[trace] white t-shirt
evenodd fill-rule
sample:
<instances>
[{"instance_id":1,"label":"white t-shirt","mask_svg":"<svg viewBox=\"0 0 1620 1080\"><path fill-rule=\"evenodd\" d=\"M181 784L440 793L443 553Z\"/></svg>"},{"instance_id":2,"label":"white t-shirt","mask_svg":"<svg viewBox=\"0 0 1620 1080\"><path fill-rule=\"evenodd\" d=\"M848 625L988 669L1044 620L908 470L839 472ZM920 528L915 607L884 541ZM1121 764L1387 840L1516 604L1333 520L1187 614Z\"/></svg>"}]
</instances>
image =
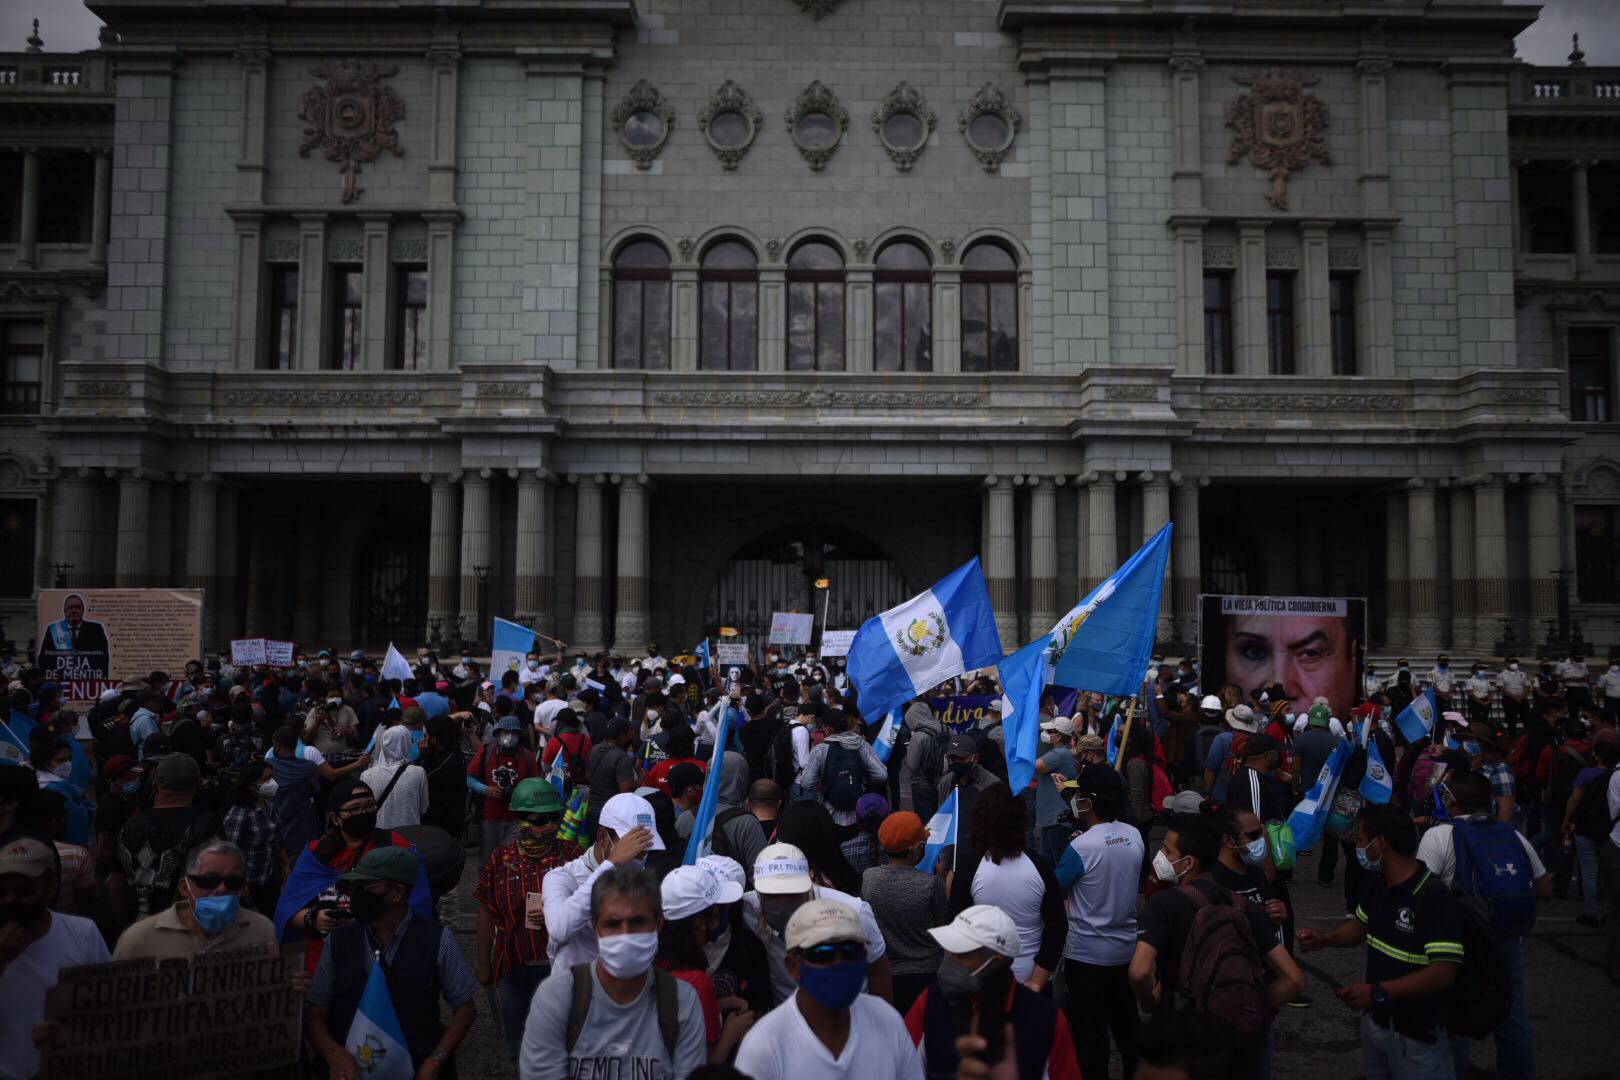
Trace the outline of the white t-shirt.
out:
<instances>
[{"instance_id":1,"label":"white t-shirt","mask_svg":"<svg viewBox=\"0 0 1620 1080\"><path fill-rule=\"evenodd\" d=\"M556 717L564 710L571 707L566 700L558 698L541 701L533 709L533 722L536 727L541 727L548 731L554 730Z\"/></svg>"},{"instance_id":2,"label":"white t-shirt","mask_svg":"<svg viewBox=\"0 0 1620 1080\"><path fill-rule=\"evenodd\" d=\"M530 669L526 662L518 671L520 685L525 686L545 679L549 673L549 666L542 664L534 669Z\"/></svg>"},{"instance_id":3,"label":"white t-shirt","mask_svg":"<svg viewBox=\"0 0 1620 1080\"><path fill-rule=\"evenodd\" d=\"M797 985L788 973L785 965L786 949L782 934L763 926L758 893L751 891L744 894L743 901L750 927L766 941L774 994L778 1002L784 1001L796 991ZM868 963L875 962L886 953L886 944L871 907L867 902L844 892L824 886L812 886L811 899L834 900L847 905L858 913L866 940Z\"/></svg>"},{"instance_id":4,"label":"white t-shirt","mask_svg":"<svg viewBox=\"0 0 1620 1080\"><path fill-rule=\"evenodd\" d=\"M925 1080L922 1060L900 1015L887 1001L862 993L851 1006L849 1035L841 1054L836 1058L810 1028L793 997L759 1019L742 1041L734 1064L737 1070L755 1080L787 1080L813 1076L820 1080L881 1078L899 1080Z\"/></svg>"},{"instance_id":5,"label":"white t-shirt","mask_svg":"<svg viewBox=\"0 0 1620 1080\"><path fill-rule=\"evenodd\" d=\"M1019 931L1020 947L1012 966L1013 975L1020 983L1030 977L1041 943L1044 926L1040 915L1045 886L1038 870L1031 859L1021 853L998 864L987 856L981 861L972 881L971 893L974 904L988 904L999 908L1012 918Z\"/></svg>"},{"instance_id":6,"label":"white t-shirt","mask_svg":"<svg viewBox=\"0 0 1620 1080\"><path fill-rule=\"evenodd\" d=\"M1077 873L1065 898L1069 929L1064 956L1086 963L1110 967L1130 963L1137 937L1136 894L1144 848L1138 829L1117 821L1101 822L1074 837L1059 863L1058 878L1061 883L1068 873Z\"/></svg>"},{"instance_id":7,"label":"white t-shirt","mask_svg":"<svg viewBox=\"0 0 1620 1080\"><path fill-rule=\"evenodd\" d=\"M1448 888L1452 886L1456 867L1456 858L1452 823L1442 823L1432 827L1423 834L1417 850L1417 858L1429 868L1431 872L1440 877ZM1531 879L1541 878L1547 872L1542 862L1527 838L1521 833L1517 835L1531 868Z\"/></svg>"},{"instance_id":8,"label":"white t-shirt","mask_svg":"<svg viewBox=\"0 0 1620 1080\"><path fill-rule=\"evenodd\" d=\"M302 758L318 767L326 763L326 757L313 745L302 745L299 754ZM364 752L369 753L375 749L376 733L374 732L372 739ZM264 758L267 762L275 755L273 746L265 752Z\"/></svg>"},{"instance_id":9,"label":"white t-shirt","mask_svg":"<svg viewBox=\"0 0 1620 1080\"><path fill-rule=\"evenodd\" d=\"M5 967L3 976L8 1005L0 1011L0 1080L29 1080L39 1072L40 1064L39 1053L31 1038L34 1025L43 1020L46 992L57 984L62 968L110 961L110 956L100 932L90 919L52 912L50 929Z\"/></svg>"}]
</instances>

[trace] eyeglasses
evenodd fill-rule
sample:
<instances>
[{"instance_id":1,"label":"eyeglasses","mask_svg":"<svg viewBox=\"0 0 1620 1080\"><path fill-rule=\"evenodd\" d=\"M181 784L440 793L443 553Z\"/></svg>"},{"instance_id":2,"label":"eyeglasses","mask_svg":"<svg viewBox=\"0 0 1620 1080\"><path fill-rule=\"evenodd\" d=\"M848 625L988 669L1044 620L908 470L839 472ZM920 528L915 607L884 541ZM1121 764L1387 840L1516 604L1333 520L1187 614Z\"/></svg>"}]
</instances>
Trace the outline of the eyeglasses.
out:
<instances>
[{"instance_id":1,"label":"eyeglasses","mask_svg":"<svg viewBox=\"0 0 1620 1080\"><path fill-rule=\"evenodd\" d=\"M1259 827L1251 831L1239 833L1244 839L1252 841L1262 838L1265 834L1264 827Z\"/></svg>"},{"instance_id":2,"label":"eyeglasses","mask_svg":"<svg viewBox=\"0 0 1620 1080\"><path fill-rule=\"evenodd\" d=\"M187 875L188 879L196 888L209 893L216 891L223 884L229 892L240 892L248 882L244 875L228 875L206 874L204 875Z\"/></svg>"},{"instance_id":3,"label":"eyeglasses","mask_svg":"<svg viewBox=\"0 0 1620 1080\"><path fill-rule=\"evenodd\" d=\"M816 966L823 966L839 962L857 962L866 960L866 947L863 942L853 941L826 943L795 951L804 961Z\"/></svg>"},{"instance_id":4,"label":"eyeglasses","mask_svg":"<svg viewBox=\"0 0 1620 1080\"><path fill-rule=\"evenodd\" d=\"M376 812L379 806L374 802L364 804L360 804L342 807L337 812L340 816L347 817L363 814Z\"/></svg>"}]
</instances>

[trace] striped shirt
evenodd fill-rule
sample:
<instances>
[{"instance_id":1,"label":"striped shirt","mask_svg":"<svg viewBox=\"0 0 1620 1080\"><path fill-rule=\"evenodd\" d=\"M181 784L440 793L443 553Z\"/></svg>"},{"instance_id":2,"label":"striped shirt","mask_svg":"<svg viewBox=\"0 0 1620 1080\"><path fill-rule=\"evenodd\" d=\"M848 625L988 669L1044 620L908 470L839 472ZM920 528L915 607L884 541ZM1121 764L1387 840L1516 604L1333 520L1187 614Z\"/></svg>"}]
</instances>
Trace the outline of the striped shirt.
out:
<instances>
[{"instance_id":1,"label":"striped shirt","mask_svg":"<svg viewBox=\"0 0 1620 1080\"><path fill-rule=\"evenodd\" d=\"M516 842L503 844L490 855L472 891L473 898L490 912L495 930L490 961L490 976L495 982L514 968L533 963L547 964L547 938L541 904L542 880L547 872L579 856L581 850L572 843L558 841L550 854L540 859L531 859L521 853Z\"/></svg>"},{"instance_id":2,"label":"striped shirt","mask_svg":"<svg viewBox=\"0 0 1620 1080\"><path fill-rule=\"evenodd\" d=\"M1462 963L1463 954L1461 917L1455 901L1439 879L1422 866L1400 886L1388 886L1381 873L1371 874L1355 915L1366 930L1367 958L1366 979L1369 983L1387 982L1426 968L1435 961ZM1452 995L1449 990L1426 998L1390 1001L1387 1014L1404 1028L1428 1031L1444 1026Z\"/></svg>"}]
</instances>

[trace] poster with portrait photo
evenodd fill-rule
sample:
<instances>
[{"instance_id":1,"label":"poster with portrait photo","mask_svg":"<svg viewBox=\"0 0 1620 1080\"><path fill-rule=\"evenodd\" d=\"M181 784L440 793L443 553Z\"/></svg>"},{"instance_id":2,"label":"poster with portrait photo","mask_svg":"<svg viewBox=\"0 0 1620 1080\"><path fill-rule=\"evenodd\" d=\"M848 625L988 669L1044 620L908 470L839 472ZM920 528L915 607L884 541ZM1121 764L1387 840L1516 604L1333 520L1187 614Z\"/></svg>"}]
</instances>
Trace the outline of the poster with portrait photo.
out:
<instances>
[{"instance_id":1,"label":"poster with portrait photo","mask_svg":"<svg viewBox=\"0 0 1620 1080\"><path fill-rule=\"evenodd\" d=\"M1333 715L1343 721L1360 699L1362 666L1367 641L1365 598L1231 596L1206 594L1199 597L1200 683L1207 693L1215 693L1225 684L1236 684L1251 698L1263 686L1281 682L1291 700L1290 713L1303 714L1317 697L1326 697Z\"/></svg>"},{"instance_id":2,"label":"poster with portrait photo","mask_svg":"<svg viewBox=\"0 0 1620 1080\"><path fill-rule=\"evenodd\" d=\"M125 679L142 678L155 671L178 674L189 660L201 657L203 591L192 589L106 589L42 589L37 595L38 666L45 671L47 679L64 685L63 702L70 707L87 708L104 690L115 688Z\"/></svg>"}]
</instances>

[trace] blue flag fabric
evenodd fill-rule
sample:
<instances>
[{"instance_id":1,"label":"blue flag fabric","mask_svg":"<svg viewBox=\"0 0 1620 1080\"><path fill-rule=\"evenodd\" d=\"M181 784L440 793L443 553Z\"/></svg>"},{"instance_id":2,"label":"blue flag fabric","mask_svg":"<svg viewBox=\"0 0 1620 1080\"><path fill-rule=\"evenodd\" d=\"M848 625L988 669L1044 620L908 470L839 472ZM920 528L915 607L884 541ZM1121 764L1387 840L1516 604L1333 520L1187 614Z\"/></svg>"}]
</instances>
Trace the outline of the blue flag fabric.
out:
<instances>
[{"instance_id":1,"label":"blue flag fabric","mask_svg":"<svg viewBox=\"0 0 1620 1080\"><path fill-rule=\"evenodd\" d=\"M683 865L695 865L699 858L713 854L712 831L717 811L718 791L721 784L724 759L732 719L735 714L730 710L725 710L720 718L701 799L694 817L692 829L686 848Z\"/></svg>"},{"instance_id":2,"label":"blue flag fabric","mask_svg":"<svg viewBox=\"0 0 1620 1080\"><path fill-rule=\"evenodd\" d=\"M886 716L883 724L873 742L872 749L880 761L887 765L896 744L903 722L903 713L899 710L892 710Z\"/></svg>"},{"instance_id":3,"label":"blue flag fabric","mask_svg":"<svg viewBox=\"0 0 1620 1080\"><path fill-rule=\"evenodd\" d=\"M305 936L301 928L289 930L287 924L289 919L336 882L341 872L320 862L307 847L300 854L288 876L277 904L274 917L278 943L303 940ZM425 862L413 844L409 849L417 856L418 872L416 881L407 899L411 912L429 919L435 918Z\"/></svg>"},{"instance_id":4,"label":"blue flag fabric","mask_svg":"<svg viewBox=\"0 0 1620 1080\"><path fill-rule=\"evenodd\" d=\"M536 648L537 638L534 632L521 624L496 617L493 622L492 649L488 675L498 684L501 677L508 670L520 670L527 654Z\"/></svg>"},{"instance_id":5,"label":"blue flag fabric","mask_svg":"<svg viewBox=\"0 0 1620 1080\"><path fill-rule=\"evenodd\" d=\"M956 845L958 833L958 791L953 789L943 804L928 822L929 835L922 858L916 868L923 873L932 873L940 853L944 848Z\"/></svg>"},{"instance_id":6,"label":"blue flag fabric","mask_svg":"<svg viewBox=\"0 0 1620 1080\"><path fill-rule=\"evenodd\" d=\"M566 805L569 795L567 788L567 755L565 746L559 745L558 751L547 773L547 778L557 792L561 801Z\"/></svg>"},{"instance_id":7,"label":"blue flag fabric","mask_svg":"<svg viewBox=\"0 0 1620 1080\"><path fill-rule=\"evenodd\" d=\"M1313 846L1321 837L1341 777L1354 748L1353 740L1343 738L1324 764L1316 780L1291 813L1287 822L1297 850Z\"/></svg>"},{"instance_id":8,"label":"blue flag fabric","mask_svg":"<svg viewBox=\"0 0 1620 1080\"><path fill-rule=\"evenodd\" d=\"M1377 740L1369 737L1366 741L1367 760L1365 773L1358 789L1363 798L1370 803L1380 805L1389 803L1393 796L1393 776L1383 760L1377 744Z\"/></svg>"},{"instance_id":9,"label":"blue flag fabric","mask_svg":"<svg viewBox=\"0 0 1620 1080\"><path fill-rule=\"evenodd\" d=\"M695 651L698 661L698 669L709 669L711 665L711 654L709 640L705 637Z\"/></svg>"},{"instance_id":10,"label":"blue flag fabric","mask_svg":"<svg viewBox=\"0 0 1620 1080\"><path fill-rule=\"evenodd\" d=\"M1004 694L1002 708L1009 781L1012 791L1023 791L1033 777L1038 744L1041 697L1049 684L1125 697L1139 693L1142 672L1151 657L1166 566L1170 554L1173 525L1165 526L1042 636L1021 649L998 665Z\"/></svg>"},{"instance_id":11,"label":"blue flag fabric","mask_svg":"<svg viewBox=\"0 0 1620 1080\"><path fill-rule=\"evenodd\" d=\"M344 1041L344 1047L355 1059L367 1080L411 1080L416 1074L397 1013L389 992L382 964L374 963L365 985L360 1002Z\"/></svg>"},{"instance_id":12,"label":"blue flag fabric","mask_svg":"<svg viewBox=\"0 0 1620 1080\"><path fill-rule=\"evenodd\" d=\"M1438 703L1432 688L1415 698L1396 718L1395 725L1409 744L1428 736L1433 729L1438 715Z\"/></svg>"},{"instance_id":13,"label":"blue flag fabric","mask_svg":"<svg viewBox=\"0 0 1620 1080\"><path fill-rule=\"evenodd\" d=\"M398 680L402 683L413 677L412 668L391 641L387 649L381 670L381 674L384 679Z\"/></svg>"},{"instance_id":14,"label":"blue flag fabric","mask_svg":"<svg viewBox=\"0 0 1620 1080\"><path fill-rule=\"evenodd\" d=\"M1108 733L1106 743L1106 761L1111 767L1116 764L1120 748L1119 744L1122 734L1123 716L1120 710L1116 710L1113 722Z\"/></svg>"},{"instance_id":15,"label":"blue flag fabric","mask_svg":"<svg viewBox=\"0 0 1620 1080\"><path fill-rule=\"evenodd\" d=\"M977 668L993 666L1004 658L987 587L976 556L921 594L865 622L853 638L846 664L848 677L858 690L861 709L866 716L884 715L949 678Z\"/></svg>"}]
</instances>

